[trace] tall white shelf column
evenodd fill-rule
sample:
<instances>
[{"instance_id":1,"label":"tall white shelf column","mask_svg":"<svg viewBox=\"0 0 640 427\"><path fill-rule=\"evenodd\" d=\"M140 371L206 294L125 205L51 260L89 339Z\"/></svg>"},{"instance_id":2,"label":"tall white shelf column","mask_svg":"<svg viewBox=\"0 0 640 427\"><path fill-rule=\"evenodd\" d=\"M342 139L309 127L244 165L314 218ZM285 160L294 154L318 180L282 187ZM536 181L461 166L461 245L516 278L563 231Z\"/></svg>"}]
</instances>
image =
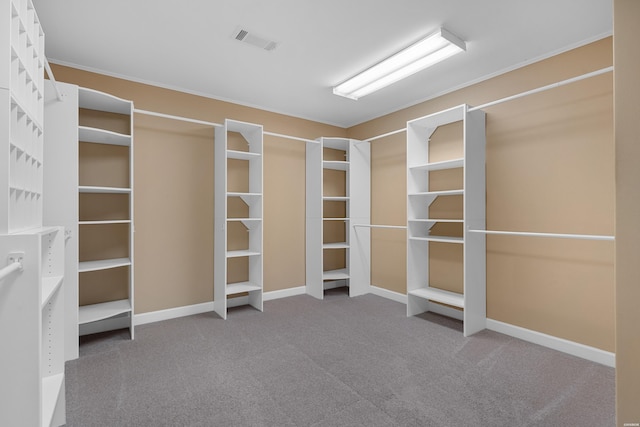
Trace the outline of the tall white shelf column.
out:
<instances>
[{"instance_id":1,"label":"tall white shelf column","mask_svg":"<svg viewBox=\"0 0 640 427\"><path fill-rule=\"evenodd\" d=\"M227 296L247 293L249 305L261 311L263 310L263 127L259 125L226 119L223 126L215 128L215 214L214 223L215 227L214 252L214 310L222 319L227 319ZM247 162L248 174L248 188L237 191L229 191L229 181L228 166L230 161L237 160ZM248 247L238 250L229 250L228 241L228 230L231 223L241 223L249 232ZM228 283L228 261L233 258L247 258L248 268L247 281ZM232 198L241 200L248 206L248 217L229 217L229 202ZM240 134L246 143L242 150L230 149L229 144L230 133Z\"/></svg>"},{"instance_id":2,"label":"tall white shelf column","mask_svg":"<svg viewBox=\"0 0 640 427\"><path fill-rule=\"evenodd\" d=\"M469 233L468 229L485 229L486 224L485 217L485 113L480 110L469 112L466 104L407 122L407 292L408 296L407 311L408 316L434 310L434 303L449 305L463 310L464 335L468 336L486 328L486 251L485 236L480 233ZM438 283L430 283L429 252L431 242L463 245L463 293L459 294L438 288ZM463 157L434 162L429 161L429 146L430 138L437 128L454 122L463 122ZM439 197L463 196L463 210L460 220L431 218L430 205ZM429 185L429 172L463 168L463 188L443 191L431 191ZM446 222L461 223L463 228L463 237L431 234L433 225Z\"/></svg>"},{"instance_id":3,"label":"tall white shelf column","mask_svg":"<svg viewBox=\"0 0 640 427\"><path fill-rule=\"evenodd\" d=\"M322 137L314 142L307 142L306 151L306 289L308 294L320 299L324 296L325 283L346 283L349 287L349 296L368 294L370 286L370 228L354 228L353 224L370 224L370 143L351 139ZM345 189L330 189L332 194L335 190L341 190L332 195L325 187L325 171L344 171ZM344 268L324 270L325 258L329 252L340 250L345 251ZM344 241L328 241L326 229L336 222L344 224ZM329 204L345 205L337 210L345 213L344 217L332 217L328 212ZM343 152L343 159L325 158L325 149Z\"/></svg>"},{"instance_id":4,"label":"tall white shelf column","mask_svg":"<svg viewBox=\"0 0 640 427\"><path fill-rule=\"evenodd\" d=\"M129 125L128 133L115 132L103 127L78 126L78 143L97 144L125 147L128 149L128 184L122 187L106 186L93 183L89 185L79 182L78 190L80 194L105 195L125 195L128 200L128 216L121 218L99 218L85 219L79 218L79 233L82 237L83 227L97 227L122 226L127 228L128 240L127 254L123 257L81 260L77 268L80 275L79 283L82 287L82 274L120 268L128 268L127 287L128 294L126 298L79 306L78 318L80 335L121 328L128 328L132 339L134 339L134 325L133 321L134 305L134 209L133 156L134 152L133 137L133 102L103 92L80 87L78 95L78 109L92 110L101 113L122 115L128 117Z\"/></svg>"},{"instance_id":5,"label":"tall white shelf column","mask_svg":"<svg viewBox=\"0 0 640 427\"><path fill-rule=\"evenodd\" d=\"M47 133L45 151L48 161L45 173L45 199L44 220L46 224L61 224L67 229L67 250L65 259L68 281L65 307L66 357L69 361L78 357L78 336L102 331L127 328L134 339L133 311L134 305L133 148L133 103L106 93L69 84L57 83L63 99L57 102L51 83L46 83L46 123L51 131ZM99 147L105 150L126 150L126 177L118 177L117 181L127 183L114 187L111 182L81 182L82 147ZM118 277L128 282L115 284L102 280L97 282L127 289L125 298L111 298L91 304L80 306L80 289L89 284L83 283L83 275L92 273L98 275L119 268L128 270ZM99 237L110 233L112 227L126 227L126 242L118 243L118 257L99 257L87 259L81 254L83 234L88 231ZM110 153L94 156L92 165L107 170L112 166ZM81 216L81 200L83 196L92 197L92 213ZM126 198L126 212L121 212L112 206L113 196ZM115 132L110 129L113 122L124 123L125 131ZM81 114L91 114L91 126L82 125ZM101 246L97 237L91 245ZM101 178L111 181L111 177L104 174Z\"/></svg>"},{"instance_id":6,"label":"tall white shelf column","mask_svg":"<svg viewBox=\"0 0 640 427\"><path fill-rule=\"evenodd\" d=\"M64 336L64 230L60 227L43 228L44 63L44 35L31 0L1 0L4 12L0 16L4 23L0 28L0 111L0 220L0 268L11 266L0 279L0 375L3 393L0 399L0 425L59 426L65 423Z\"/></svg>"}]
</instances>

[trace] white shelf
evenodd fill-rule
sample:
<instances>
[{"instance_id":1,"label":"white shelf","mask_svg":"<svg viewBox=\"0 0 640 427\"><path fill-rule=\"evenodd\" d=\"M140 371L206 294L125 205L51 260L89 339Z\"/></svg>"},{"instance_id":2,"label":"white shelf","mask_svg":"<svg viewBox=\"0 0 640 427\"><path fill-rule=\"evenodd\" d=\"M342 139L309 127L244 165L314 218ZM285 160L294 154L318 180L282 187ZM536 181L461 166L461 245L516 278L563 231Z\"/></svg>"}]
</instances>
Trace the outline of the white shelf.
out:
<instances>
[{"instance_id":1,"label":"white shelf","mask_svg":"<svg viewBox=\"0 0 640 427\"><path fill-rule=\"evenodd\" d=\"M91 193L114 194L131 194L131 188L112 187L92 186L79 186L78 189L80 193Z\"/></svg>"},{"instance_id":2,"label":"white shelf","mask_svg":"<svg viewBox=\"0 0 640 427\"><path fill-rule=\"evenodd\" d=\"M408 167L411 170L432 171L449 169L462 168L464 165L464 161L463 157L458 159L454 159L446 161L437 162L424 164L422 165Z\"/></svg>"},{"instance_id":3,"label":"white shelf","mask_svg":"<svg viewBox=\"0 0 640 427\"><path fill-rule=\"evenodd\" d=\"M330 218L324 217L326 218L322 218L324 222L325 221L348 221L351 219L349 218Z\"/></svg>"},{"instance_id":4,"label":"white shelf","mask_svg":"<svg viewBox=\"0 0 640 427\"><path fill-rule=\"evenodd\" d=\"M349 170L349 162L343 161L323 161L322 164L323 168L326 169L336 170L347 171Z\"/></svg>"},{"instance_id":5,"label":"white shelf","mask_svg":"<svg viewBox=\"0 0 640 427\"><path fill-rule=\"evenodd\" d=\"M226 253L226 257L229 258L243 257L252 256L257 256L261 255L261 253L256 251L246 250L236 250L232 251L227 251Z\"/></svg>"},{"instance_id":6,"label":"white shelf","mask_svg":"<svg viewBox=\"0 0 640 427\"><path fill-rule=\"evenodd\" d=\"M79 225L98 225L117 224L129 224L133 221L129 220L95 220L91 221L79 221Z\"/></svg>"},{"instance_id":7,"label":"white shelf","mask_svg":"<svg viewBox=\"0 0 640 427\"><path fill-rule=\"evenodd\" d=\"M232 159L246 160L250 160L259 159L261 156L261 154L257 153L241 151L229 150L226 151L227 155L227 158Z\"/></svg>"},{"instance_id":8,"label":"white shelf","mask_svg":"<svg viewBox=\"0 0 640 427\"><path fill-rule=\"evenodd\" d=\"M227 218L227 222L261 222L262 220L262 218Z\"/></svg>"},{"instance_id":9,"label":"white shelf","mask_svg":"<svg viewBox=\"0 0 640 427\"><path fill-rule=\"evenodd\" d=\"M131 136L102 129L88 127L82 126L78 126L79 140L81 142L85 142L102 144L124 146L131 146Z\"/></svg>"},{"instance_id":10,"label":"white shelf","mask_svg":"<svg viewBox=\"0 0 640 427\"><path fill-rule=\"evenodd\" d=\"M85 261L79 263L79 272L86 272L103 270L127 266L131 266L131 260L128 258L120 258L116 259L111 259L91 261Z\"/></svg>"},{"instance_id":11,"label":"white shelf","mask_svg":"<svg viewBox=\"0 0 640 427\"><path fill-rule=\"evenodd\" d=\"M253 193L233 192L228 192L227 195L227 197L260 197L263 195L260 193Z\"/></svg>"},{"instance_id":12,"label":"white shelf","mask_svg":"<svg viewBox=\"0 0 640 427\"><path fill-rule=\"evenodd\" d=\"M128 299L124 300L120 300L83 306L79 306L79 324L84 324L106 319L112 317L125 313L131 312L132 310L130 301Z\"/></svg>"},{"instance_id":13,"label":"white shelf","mask_svg":"<svg viewBox=\"0 0 640 427\"><path fill-rule=\"evenodd\" d=\"M331 270L323 271L323 280L338 280L349 279L350 275L347 269L340 269L336 270Z\"/></svg>"},{"instance_id":14,"label":"white shelf","mask_svg":"<svg viewBox=\"0 0 640 427\"><path fill-rule=\"evenodd\" d=\"M409 219L408 222L411 223L460 223L460 224L464 223L464 220L460 219Z\"/></svg>"},{"instance_id":15,"label":"white shelf","mask_svg":"<svg viewBox=\"0 0 640 427\"><path fill-rule=\"evenodd\" d=\"M461 294L448 291L430 287L425 288L421 288L410 291L407 294L418 297L432 301L441 303L461 308L464 308L464 296Z\"/></svg>"},{"instance_id":16,"label":"white shelf","mask_svg":"<svg viewBox=\"0 0 640 427\"><path fill-rule=\"evenodd\" d=\"M445 196L449 196L464 195L464 190L462 189L456 189L458 190L454 190L432 191L428 192L412 193L408 194L408 196L413 197L430 197Z\"/></svg>"},{"instance_id":17,"label":"white shelf","mask_svg":"<svg viewBox=\"0 0 640 427\"><path fill-rule=\"evenodd\" d=\"M61 393L64 380L64 373L47 376L42 379L42 399L43 403L42 414L42 426L50 426L54 416L55 409Z\"/></svg>"},{"instance_id":18,"label":"white shelf","mask_svg":"<svg viewBox=\"0 0 640 427\"><path fill-rule=\"evenodd\" d=\"M445 243L451 243L460 244L464 243L464 239L461 237L439 236L429 236L425 237L410 237L409 240L418 241L438 242Z\"/></svg>"},{"instance_id":19,"label":"white shelf","mask_svg":"<svg viewBox=\"0 0 640 427\"><path fill-rule=\"evenodd\" d=\"M44 307L49 301L54 294L59 290L61 285L63 281L63 276L55 276L51 277L46 277L42 279L42 293L41 306Z\"/></svg>"},{"instance_id":20,"label":"white shelf","mask_svg":"<svg viewBox=\"0 0 640 427\"><path fill-rule=\"evenodd\" d=\"M337 243L323 243L323 249L346 249L350 247L350 245L348 243L344 242L341 242Z\"/></svg>"},{"instance_id":21,"label":"white shelf","mask_svg":"<svg viewBox=\"0 0 640 427\"><path fill-rule=\"evenodd\" d=\"M81 87L79 90L79 108L122 114L131 114L132 106L131 101L119 98L109 94L91 89Z\"/></svg>"},{"instance_id":22,"label":"white shelf","mask_svg":"<svg viewBox=\"0 0 640 427\"><path fill-rule=\"evenodd\" d=\"M333 201L344 202L349 201L350 198L346 196L323 196L323 201Z\"/></svg>"},{"instance_id":23,"label":"white shelf","mask_svg":"<svg viewBox=\"0 0 640 427\"><path fill-rule=\"evenodd\" d=\"M258 291L262 290L261 286L259 286L250 282L241 282L235 283L227 284L226 289L226 294L229 295L247 292Z\"/></svg>"}]
</instances>

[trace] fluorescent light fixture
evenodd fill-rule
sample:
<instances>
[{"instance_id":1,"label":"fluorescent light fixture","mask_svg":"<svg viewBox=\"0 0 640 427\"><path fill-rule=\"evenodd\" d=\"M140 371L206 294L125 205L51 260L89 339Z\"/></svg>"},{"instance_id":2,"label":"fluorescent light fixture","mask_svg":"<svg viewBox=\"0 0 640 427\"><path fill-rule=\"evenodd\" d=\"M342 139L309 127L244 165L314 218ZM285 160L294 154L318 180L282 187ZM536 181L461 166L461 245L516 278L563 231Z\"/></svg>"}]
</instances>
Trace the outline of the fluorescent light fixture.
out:
<instances>
[{"instance_id":1,"label":"fluorescent light fixture","mask_svg":"<svg viewBox=\"0 0 640 427\"><path fill-rule=\"evenodd\" d=\"M466 50L465 42L441 27L439 30L357 75L334 87L332 93L356 100L361 97L376 91L437 63L455 54Z\"/></svg>"}]
</instances>

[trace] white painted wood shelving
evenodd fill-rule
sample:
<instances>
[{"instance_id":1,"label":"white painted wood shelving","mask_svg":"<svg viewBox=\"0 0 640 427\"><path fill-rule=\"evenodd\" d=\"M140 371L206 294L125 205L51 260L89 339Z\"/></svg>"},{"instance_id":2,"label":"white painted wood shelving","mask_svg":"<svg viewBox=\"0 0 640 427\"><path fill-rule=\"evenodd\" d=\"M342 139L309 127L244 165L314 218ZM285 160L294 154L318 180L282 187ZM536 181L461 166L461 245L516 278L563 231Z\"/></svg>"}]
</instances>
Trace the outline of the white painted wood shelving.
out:
<instances>
[{"instance_id":1,"label":"white painted wood shelving","mask_svg":"<svg viewBox=\"0 0 640 427\"><path fill-rule=\"evenodd\" d=\"M349 296L356 296L368 293L370 286L370 228L352 226L358 224L370 224L370 143L351 139L322 137L315 142L307 142L306 149L306 285L307 293L322 300L325 288L345 285L349 286ZM337 262L333 250L344 254L343 267L335 268L331 265L325 270L325 264ZM333 183L344 180L344 187L336 188ZM340 241L335 241L336 236L341 236ZM327 183L331 182L330 188L325 183L325 178ZM335 218L336 212L341 214Z\"/></svg>"},{"instance_id":2,"label":"white painted wood shelving","mask_svg":"<svg viewBox=\"0 0 640 427\"><path fill-rule=\"evenodd\" d=\"M68 281L66 303L65 331L67 335L65 354L68 361L78 357L78 336L109 330L128 328L132 339L134 338L133 312L134 305L133 164L133 103L105 93L64 83L56 83L62 95L62 101L56 101L52 84L47 81L45 94L46 100L46 125L49 131L46 136L45 152L48 160L45 172L45 200L44 219L46 224L61 224L67 229L66 244L66 265ZM79 306L82 290L96 292L95 287L106 285L126 290L125 298L121 297L122 291L115 292L119 297L106 296L105 300ZM82 243L90 240L93 247L114 232L126 237L126 241L109 242L110 247L103 251L94 249L87 259L82 253ZM82 182L82 169L100 168L102 172L91 178L91 182ZM116 283L104 278L116 269L127 269L117 276L117 282L125 279L127 283ZM111 168L116 157L127 166L117 164L118 174L127 175L111 179ZM82 214L82 197L90 197L92 212ZM83 165L83 153L85 149L92 150L91 165ZM89 126L83 124L82 115L90 115ZM113 208L114 197L120 197L114 202L127 208ZM111 130L115 122L121 133ZM125 154L114 154L114 150L125 150ZM120 186L114 186L112 182L120 182ZM115 291L103 292L107 296ZM112 252L113 256L103 255Z\"/></svg>"},{"instance_id":3,"label":"white painted wood shelving","mask_svg":"<svg viewBox=\"0 0 640 427\"><path fill-rule=\"evenodd\" d=\"M107 218L95 218L91 220L78 221L80 241L82 241L82 234L88 227L107 227L116 225L127 228L128 240L127 256L102 259L86 259L79 262L79 286L83 287L83 273L98 272L119 268L127 268L128 294L126 298L79 306L78 321L80 328L80 335L125 327L129 329L131 338L134 338L133 312L134 308L134 235L133 220L134 216L133 177L133 102L94 90L80 87L78 91L78 108L100 112L107 116L111 114L126 116L129 123L128 132L120 133L101 127L78 125L78 140L80 144L100 144L126 147L128 151L128 185L121 187L79 183L78 190L80 194L103 195L125 195L128 200L128 217L115 219ZM101 205L107 206L109 201L105 198Z\"/></svg>"},{"instance_id":4,"label":"white painted wood shelving","mask_svg":"<svg viewBox=\"0 0 640 427\"><path fill-rule=\"evenodd\" d=\"M214 272L214 310L222 319L227 319L227 297L244 293L248 293L248 303L258 310L263 311L263 129L261 125L246 123L227 119L223 126L216 127L215 134L215 201ZM247 176L239 179L246 182L246 188L240 188L241 191L230 191L229 161L246 162ZM234 223L243 225L248 233L248 246L242 249L230 250L228 235L229 229ZM229 283L228 266L229 259L246 258L248 268L246 281ZM230 216L229 203L231 199L239 199L246 205L248 216L236 217ZM235 146L230 150L230 139L232 135L244 141L242 150Z\"/></svg>"},{"instance_id":5,"label":"white painted wood shelving","mask_svg":"<svg viewBox=\"0 0 640 427\"><path fill-rule=\"evenodd\" d=\"M486 322L486 247L484 234L468 233L468 229L485 229L485 144L485 113L480 110L469 112L466 104L443 111L407 122L407 292L408 296L407 315L412 316L428 311L448 312L434 302L463 309L464 335L468 336L485 328ZM438 283L430 283L429 251L432 242L463 245L463 294L457 293L438 288ZM454 122L462 122L463 157L434 162L430 162L430 138L437 128ZM430 172L447 170L463 168L463 188L448 190L431 191L429 183ZM436 198L463 197L463 209L459 219L440 219L430 217L430 207ZM432 229L436 224L460 224L463 228L462 236L432 234Z\"/></svg>"},{"instance_id":6,"label":"white painted wood shelving","mask_svg":"<svg viewBox=\"0 0 640 427\"><path fill-rule=\"evenodd\" d=\"M21 259L22 270L13 273L0 281L0 291L2 302L0 313L0 333L3 349L0 353L0 369L2 377L3 396L0 400L0 426L59 426L65 424L64 329L64 232L62 226L32 229L0 237L0 258L3 262L13 259Z\"/></svg>"},{"instance_id":7,"label":"white painted wood shelving","mask_svg":"<svg viewBox=\"0 0 640 427\"><path fill-rule=\"evenodd\" d=\"M0 46L4 49L0 59L0 168L0 242L0 267L3 271L0 281L0 375L3 393L0 402L0 425L59 426L65 423L64 340L64 230L60 227L43 228L44 63L44 35L31 0L2 0L4 25L0 29Z\"/></svg>"},{"instance_id":8,"label":"white painted wood shelving","mask_svg":"<svg viewBox=\"0 0 640 427\"><path fill-rule=\"evenodd\" d=\"M42 225L43 133L44 75L44 36L31 0L1 0L4 8L3 19L7 26L3 25L0 31L0 44L5 50L0 61L0 101L2 116L0 131L2 137L0 155L0 198L7 208L0 210L0 235L24 230Z\"/></svg>"}]
</instances>

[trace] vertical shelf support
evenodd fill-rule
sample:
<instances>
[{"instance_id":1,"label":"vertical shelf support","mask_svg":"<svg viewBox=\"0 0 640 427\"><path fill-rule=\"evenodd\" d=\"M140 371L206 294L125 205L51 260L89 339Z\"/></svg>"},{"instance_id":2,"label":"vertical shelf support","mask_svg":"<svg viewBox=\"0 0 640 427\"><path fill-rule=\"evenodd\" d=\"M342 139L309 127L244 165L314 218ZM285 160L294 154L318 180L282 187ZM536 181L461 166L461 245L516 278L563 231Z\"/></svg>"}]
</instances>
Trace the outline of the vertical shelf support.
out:
<instances>
[{"instance_id":1,"label":"vertical shelf support","mask_svg":"<svg viewBox=\"0 0 640 427\"><path fill-rule=\"evenodd\" d=\"M223 319L227 319L228 296L237 296L246 292L247 304L263 312L263 127L259 125L226 119L223 126L215 127L215 163L214 256L214 311ZM248 235L243 243L249 246L236 250L237 243L230 236L230 230L235 229L232 224L245 226ZM230 197L243 201L246 209L241 219L236 213L230 212L229 201ZM230 271L229 264L239 260L246 264L247 271ZM247 280L237 281L235 276L242 276ZM242 165L240 174L235 168L238 164ZM235 174L231 178L231 168Z\"/></svg>"},{"instance_id":2,"label":"vertical shelf support","mask_svg":"<svg viewBox=\"0 0 640 427\"><path fill-rule=\"evenodd\" d=\"M367 294L370 288L370 230L366 228L355 229L354 224L370 224L370 142L342 138L333 138L323 137L313 142L309 141L306 145L306 292L318 299L323 299L325 287L348 284L350 297ZM336 251L344 251L344 257L336 255ZM345 224L341 228L338 223Z\"/></svg>"},{"instance_id":3,"label":"vertical shelf support","mask_svg":"<svg viewBox=\"0 0 640 427\"><path fill-rule=\"evenodd\" d=\"M434 311L455 317L462 317L465 337L486 328L486 246L484 233L469 233L470 229L484 230L486 225L485 202L486 195L485 184L485 113L480 110L471 111L466 104L407 122L407 315L411 316L429 311ZM431 283L429 260L432 242L463 245L463 290L462 294L438 288L438 283ZM431 161L430 156L431 137L438 127L462 121L462 157L440 161ZM462 219L437 219L431 217L430 208L438 197L462 196ZM461 168L463 173L463 188L443 191L433 190L429 184L430 172ZM439 223L462 224L462 237L432 234L432 229ZM457 307L461 312L451 307Z\"/></svg>"}]
</instances>

